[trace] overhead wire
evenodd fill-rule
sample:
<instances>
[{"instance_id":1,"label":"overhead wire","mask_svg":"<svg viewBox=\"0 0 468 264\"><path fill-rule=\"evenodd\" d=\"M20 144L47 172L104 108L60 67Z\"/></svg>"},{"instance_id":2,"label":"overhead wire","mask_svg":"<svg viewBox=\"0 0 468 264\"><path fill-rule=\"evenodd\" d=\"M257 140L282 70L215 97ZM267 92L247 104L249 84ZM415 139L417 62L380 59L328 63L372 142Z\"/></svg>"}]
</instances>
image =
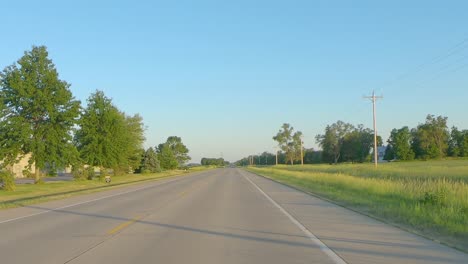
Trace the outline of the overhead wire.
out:
<instances>
[{"instance_id":1,"label":"overhead wire","mask_svg":"<svg viewBox=\"0 0 468 264\"><path fill-rule=\"evenodd\" d=\"M415 75L426 70L430 66L435 65L448 59L460 53L468 48L468 37L467 37L450 48L444 53L435 57L430 60L419 65L412 70L405 73L398 75L394 80L389 82L382 87L388 87L395 86L399 82L406 80ZM438 78L443 74L445 70L453 66L454 62L448 64L447 64L436 72L436 77L434 78L433 76L429 79L419 82L419 84L425 83L428 81ZM455 61L457 63L468 57L468 55L461 58ZM448 71L444 73L450 73L454 71ZM461 67L457 71L463 68L465 67Z\"/></svg>"}]
</instances>

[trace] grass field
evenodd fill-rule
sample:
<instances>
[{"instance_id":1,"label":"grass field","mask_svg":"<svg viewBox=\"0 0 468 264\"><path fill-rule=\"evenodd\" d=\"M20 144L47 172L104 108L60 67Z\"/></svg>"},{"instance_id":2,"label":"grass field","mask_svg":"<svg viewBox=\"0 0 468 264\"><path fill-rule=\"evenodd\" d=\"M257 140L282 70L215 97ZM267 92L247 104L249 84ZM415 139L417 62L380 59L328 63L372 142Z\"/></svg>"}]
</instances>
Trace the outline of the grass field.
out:
<instances>
[{"instance_id":1,"label":"grass field","mask_svg":"<svg viewBox=\"0 0 468 264\"><path fill-rule=\"evenodd\" d=\"M250 167L248 170L333 200L343 205L403 227L444 242L468 252L468 160L448 160L441 161L399 162L380 164L376 170L372 164L318 165L292 166L281 165L272 167Z\"/></svg>"},{"instance_id":2,"label":"grass field","mask_svg":"<svg viewBox=\"0 0 468 264\"><path fill-rule=\"evenodd\" d=\"M76 195L107 190L124 185L159 179L172 176L188 174L186 171L176 170L174 171L170 171L152 174L135 174L112 176L112 184L107 184L97 178L93 180L85 180L65 181L49 182L41 184L27 184L17 185L15 191L9 192L0 190L0 209L18 207L53 200L61 199ZM194 167L187 172L194 172L210 169L213 167Z\"/></svg>"}]
</instances>

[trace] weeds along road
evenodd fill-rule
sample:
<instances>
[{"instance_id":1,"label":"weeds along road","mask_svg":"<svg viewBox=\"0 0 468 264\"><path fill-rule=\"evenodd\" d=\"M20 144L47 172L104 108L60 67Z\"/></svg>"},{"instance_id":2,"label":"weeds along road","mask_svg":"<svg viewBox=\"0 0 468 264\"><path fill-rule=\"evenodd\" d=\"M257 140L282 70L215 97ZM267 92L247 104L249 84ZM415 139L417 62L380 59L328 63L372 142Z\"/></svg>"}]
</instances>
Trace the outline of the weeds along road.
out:
<instances>
[{"instance_id":1,"label":"weeds along road","mask_svg":"<svg viewBox=\"0 0 468 264\"><path fill-rule=\"evenodd\" d=\"M2 211L0 213L0 253L1 263L176 263L427 263L466 263L468 255L385 224L239 169L231 168L214 170L109 191L74 197L68 199Z\"/></svg>"}]
</instances>

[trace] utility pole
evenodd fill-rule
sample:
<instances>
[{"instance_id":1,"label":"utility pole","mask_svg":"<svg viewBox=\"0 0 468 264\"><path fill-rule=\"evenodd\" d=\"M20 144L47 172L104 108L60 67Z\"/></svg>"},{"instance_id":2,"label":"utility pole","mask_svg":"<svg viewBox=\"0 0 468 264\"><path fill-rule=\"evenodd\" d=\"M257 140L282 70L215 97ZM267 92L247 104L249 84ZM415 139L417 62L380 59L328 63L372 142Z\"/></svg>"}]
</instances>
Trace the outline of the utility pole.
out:
<instances>
[{"instance_id":1,"label":"utility pole","mask_svg":"<svg viewBox=\"0 0 468 264\"><path fill-rule=\"evenodd\" d=\"M301 166L305 165L304 164L304 160L303 149L303 141L301 136Z\"/></svg>"},{"instance_id":2,"label":"utility pole","mask_svg":"<svg viewBox=\"0 0 468 264\"><path fill-rule=\"evenodd\" d=\"M279 147L277 146L274 147L275 151L275 165L278 165L278 155Z\"/></svg>"},{"instance_id":3,"label":"utility pole","mask_svg":"<svg viewBox=\"0 0 468 264\"><path fill-rule=\"evenodd\" d=\"M373 91L372 94L372 96L364 96L364 98L369 99L371 99L373 106L373 119L374 137L374 162L376 168L378 164L378 158L377 139L377 135L376 116L376 101L379 99L383 99L383 96L377 96L375 95L375 91Z\"/></svg>"}]
</instances>

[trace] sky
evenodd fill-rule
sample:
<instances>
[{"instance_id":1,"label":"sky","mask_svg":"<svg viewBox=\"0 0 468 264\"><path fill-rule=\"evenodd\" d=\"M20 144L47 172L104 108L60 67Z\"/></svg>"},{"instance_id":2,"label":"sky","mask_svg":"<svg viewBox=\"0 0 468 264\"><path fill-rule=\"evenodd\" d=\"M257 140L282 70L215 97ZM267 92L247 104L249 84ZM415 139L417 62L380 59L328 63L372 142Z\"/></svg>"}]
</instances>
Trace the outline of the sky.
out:
<instances>
[{"instance_id":1,"label":"sky","mask_svg":"<svg viewBox=\"0 0 468 264\"><path fill-rule=\"evenodd\" d=\"M392 128L414 127L423 122L427 114L448 116L450 125L468 130L468 28L468 1L331 1L296 0L176 1L2 1L0 5L2 24L0 40L0 69L12 64L33 46L46 45L61 79L71 84L71 91L85 106L87 97L97 90L103 90L124 113L142 115L146 128L146 147L157 145L173 135L180 136L189 149L193 162L199 162L202 157L222 157L232 162L245 156L274 150L275 143L272 139L283 123L289 123L304 134L305 148L318 148L314 136L323 133L325 126L339 120L372 128L372 104L362 97L373 92L385 97L377 103L378 132L386 141Z\"/></svg>"}]
</instances>

